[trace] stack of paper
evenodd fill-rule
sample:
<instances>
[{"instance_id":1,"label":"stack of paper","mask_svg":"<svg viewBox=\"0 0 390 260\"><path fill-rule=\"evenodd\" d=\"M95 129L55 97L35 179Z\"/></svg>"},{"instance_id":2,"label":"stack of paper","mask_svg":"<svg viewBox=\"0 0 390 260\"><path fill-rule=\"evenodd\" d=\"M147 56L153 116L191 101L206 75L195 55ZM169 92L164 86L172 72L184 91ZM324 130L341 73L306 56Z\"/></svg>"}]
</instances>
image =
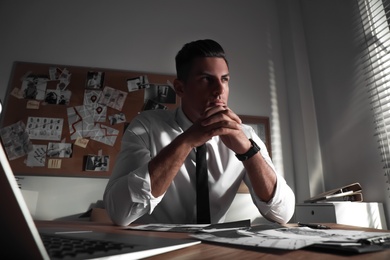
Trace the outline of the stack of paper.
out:
<instances>
[{"instance_id":1,"label":"stack of paper","mask_svg":"<svg viewBox=\"0 0 390 260\"><path fill-rule=\"evenodd\" d=\"M361 187L360 183L353 183L348 185L327 191L325 192L310 198L304 201L305 203L324 202L345 201L349 201L356 202L363 201L362 187Z\"/></svg>"},{"instance_id":2,"label":"stack of paper","mask_svg":"<svg viewBox=\"0 0 390 260\"><path fill-rule=\"evenodd\" d=\"M207 242L219 243L229 245L233 245L250 247L269 248L289 250L295 250L308 247L317 248L324 248L329 252L358 253L363 253L379 251L386 249L390 246L390 232L373 232L354 230L330 229L315 229L307 227L282 227L275 225L261 225L252 227L246 230L237 230L208 233L200 233L192 234L191 237Z\"/></svg>"},{"instance_id":3,"label":"stack of paper","mask_svg":"<svg viewBox=\"0 0 390 260\"><path fill-rule=\"evenodd\" d=\"M167 224L157 223L149 224L134 226L129 227L128 229L136 230L153 231L177 232L192 233L202 232L207 233L219 232L223 231L242 230L248 230L251 226L251 222L248 218L247 220L242 220L230 222L211 224Z\"/></svg>"}]
</instances>

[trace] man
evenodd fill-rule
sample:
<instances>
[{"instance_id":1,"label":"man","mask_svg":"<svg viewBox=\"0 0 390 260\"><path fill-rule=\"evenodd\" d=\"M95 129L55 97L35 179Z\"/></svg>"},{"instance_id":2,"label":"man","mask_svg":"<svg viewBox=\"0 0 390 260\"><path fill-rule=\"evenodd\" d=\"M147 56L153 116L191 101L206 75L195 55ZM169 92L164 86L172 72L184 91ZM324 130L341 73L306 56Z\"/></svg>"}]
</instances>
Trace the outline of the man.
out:
<instances>
[{"instance_id":1,"label":"man","mask_svg":"<svg viewBox=\"0 0 390 260\"><path fill-rule=\"evenodd\" d=\"M242 180L248 185L254 203L265 218L278 223L287 223L293 215L295 204L294 194L283 178L275 170L265 145L250 127L242 124L240 118L228 107L229 87L229 69L223 48L214 40L199 40L185 44L176 57L177 78L174 82L175 91L181 99L181 107L173 111L165 110L145 110L132 121L123 137L121 151L118 156L115 167L105 190L104 199L106 209L113 222L118 225L127 225L135 221L139 223L197 223L196 211L196 173L195 152L199 146L206 143L207 151L208 177L211 223L223 222Z\"/></svg>"}]
</instances>

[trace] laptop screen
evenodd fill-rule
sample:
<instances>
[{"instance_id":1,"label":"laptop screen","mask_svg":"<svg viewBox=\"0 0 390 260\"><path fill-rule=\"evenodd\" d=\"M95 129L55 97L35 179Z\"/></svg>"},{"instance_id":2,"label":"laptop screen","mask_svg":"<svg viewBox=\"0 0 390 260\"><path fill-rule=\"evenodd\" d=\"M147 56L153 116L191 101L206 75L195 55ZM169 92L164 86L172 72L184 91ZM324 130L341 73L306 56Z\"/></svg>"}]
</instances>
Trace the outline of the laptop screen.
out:
<instances>
[{"instance_id":1,"label":"laptop screen","mask_svg":"<svg viewBox=\"0 0 390 260\"><path fill-rule=\"evenodd\" d=\"M14 175L9 164L8 160L2 145L0 145L0 161L1 165L0 170L0 189L1 193L0 200L0 207L2 210L2 214L0 214L0 222L1 230L0 235L2 243L2 247L8 250L1 250L3 254L23 257L26 259L49 259L40 237L37 229L19 188Z\"/></svg>"}]
</instances>

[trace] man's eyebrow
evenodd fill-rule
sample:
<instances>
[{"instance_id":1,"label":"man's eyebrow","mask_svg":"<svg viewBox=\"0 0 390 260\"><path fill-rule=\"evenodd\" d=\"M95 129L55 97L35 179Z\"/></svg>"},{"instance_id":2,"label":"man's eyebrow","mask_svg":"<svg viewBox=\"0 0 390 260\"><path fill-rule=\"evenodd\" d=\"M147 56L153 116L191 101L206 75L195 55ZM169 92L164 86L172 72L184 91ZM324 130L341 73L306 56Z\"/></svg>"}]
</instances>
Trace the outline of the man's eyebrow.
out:
<instances>
[{"instance_id":1,"label":"man's eyebrow","mask_svg":"<svg viewBox=\"0 0 390 260\"><path fill-rule=\"evenodd\" d=\"M208 76L215 77L215 75L206 71L201 71L197 74L200 75L204 75ZM228 73L221 76L222 77L230 77L230 73Z\"/></svg>"}]
</instances>

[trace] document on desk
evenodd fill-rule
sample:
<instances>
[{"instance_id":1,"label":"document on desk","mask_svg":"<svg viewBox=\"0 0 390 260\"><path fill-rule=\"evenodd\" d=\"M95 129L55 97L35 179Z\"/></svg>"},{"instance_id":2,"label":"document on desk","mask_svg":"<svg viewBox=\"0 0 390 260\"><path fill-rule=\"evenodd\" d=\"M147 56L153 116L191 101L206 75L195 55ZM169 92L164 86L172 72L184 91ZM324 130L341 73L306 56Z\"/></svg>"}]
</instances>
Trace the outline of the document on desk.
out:
<instances>
[{"instance_id":1,"label":"document on desk","mask_svg":"<svg viewBox=\"0 0 390 260\"><path fill-rule=\"evenodd\" d=\"M128 229L136 230L153 231L178 232L189 233L203 232L207 233L236 230L245 230L251 227L251 223L249 219L245 220L229 222L213 224L149 224L129 227Z\"/></svg>"},{"instance_id":2,"label":"document on desk","mask_svg":"<svg viewBox=\"0 0 390 260\"><path fill-rule=\"evenodd\" d=\"M307 227L276 228L262 228L261 225L247 230L240 230L206 233L193 234L190 236L203 241L215 242L225 244L230 244L248 246L270 248L290 250L295 250L316 244L328 244L344 246L354 246L361 245L360 240L381 235L390 235L390 233L378 232L370 232L350 230L327 229L327 230L312 229Z\"/></svg>"}]
</instances>

